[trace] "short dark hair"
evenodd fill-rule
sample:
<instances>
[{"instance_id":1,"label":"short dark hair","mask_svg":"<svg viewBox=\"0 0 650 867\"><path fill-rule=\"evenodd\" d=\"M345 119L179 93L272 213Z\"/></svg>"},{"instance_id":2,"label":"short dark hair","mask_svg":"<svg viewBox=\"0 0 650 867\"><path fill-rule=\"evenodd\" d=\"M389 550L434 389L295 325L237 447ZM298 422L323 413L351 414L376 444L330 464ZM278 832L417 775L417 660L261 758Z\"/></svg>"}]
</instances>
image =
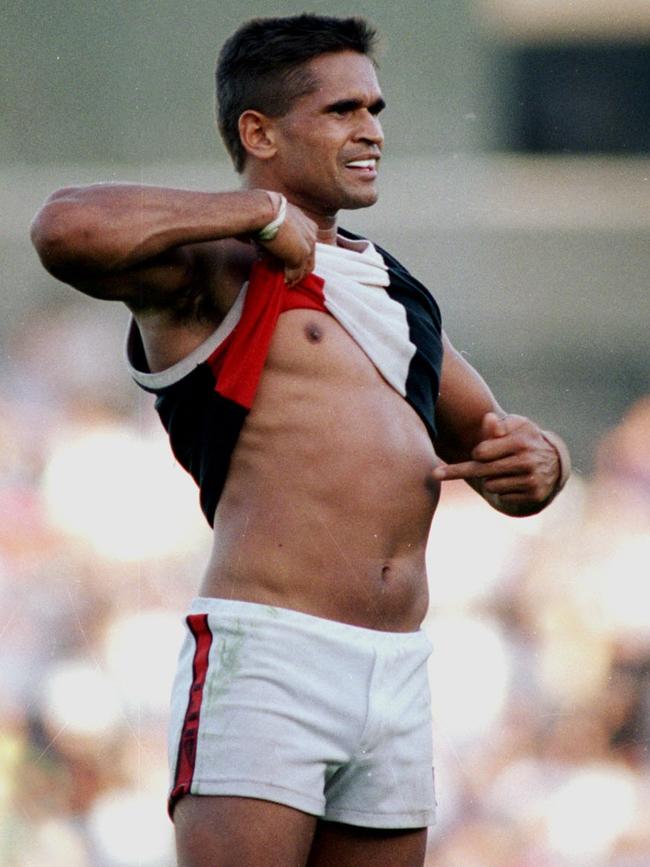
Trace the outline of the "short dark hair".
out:
<instances>
[{"instance_id":1,"label":"short dark hair","mask_svg":"<svg viewBox=\"0 0 650 867\"><path fill-rule=\"evenodd\" d=\"M304 67L305 63L322 54L350 50L366 55L375 63L376 31L364 19L356 17L342 19L311 14L297 16L253 19L241 26L224 44L218 58L216 70L217 120L222 138L238 172L243 172L246 156L239 134L239 118L243 112L250 109L259 111L271 117L280 117L287 113L296 99L312 91L318 84Z\"/></svg>"}]
</instances>

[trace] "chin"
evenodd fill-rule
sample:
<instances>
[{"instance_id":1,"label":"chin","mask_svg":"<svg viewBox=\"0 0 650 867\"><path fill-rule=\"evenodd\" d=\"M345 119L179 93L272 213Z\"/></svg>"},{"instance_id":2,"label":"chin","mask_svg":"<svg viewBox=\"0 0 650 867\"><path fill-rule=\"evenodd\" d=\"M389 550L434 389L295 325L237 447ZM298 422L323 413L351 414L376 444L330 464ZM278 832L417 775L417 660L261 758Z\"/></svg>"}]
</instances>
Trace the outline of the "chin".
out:
<instances>
[{"instance_id":1,"label":"chin","mask_svg":"<svg viewBox=\"0 0 650 867\"><path fill-rule=\"evenodd\" d=\"M353 210L360 209L372 206L377 202L379 195L377 189L369 189L361 193L357 192L348 194L347 197L343 197L345 200L339 207L344 210Z\"/></svg>"}]
</instances>

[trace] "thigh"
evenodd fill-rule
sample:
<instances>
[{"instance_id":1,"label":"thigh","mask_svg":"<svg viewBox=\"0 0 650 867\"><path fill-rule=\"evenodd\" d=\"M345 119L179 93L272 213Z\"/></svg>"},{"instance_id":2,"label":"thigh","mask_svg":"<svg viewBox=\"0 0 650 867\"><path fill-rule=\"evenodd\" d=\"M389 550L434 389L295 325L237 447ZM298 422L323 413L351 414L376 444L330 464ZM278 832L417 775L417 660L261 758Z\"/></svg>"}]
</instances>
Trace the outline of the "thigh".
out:
<instances>
[{"instance_id":1,"label":"thigh","mask_svg":"<svg viewBox=\"0 0 650 867\"><path fill-rule=\"evenodd\" d=\"M394 830L386 829L369 829L339 823L318 821L308 862L306 867L378 867L378 865L390 865L390 867L423 867L425 858L427 834L427 828Z\"/></svg>"},{"instance_id":2,"label":"thigh","mask_svg":"<svg viewBox=\"0 0 650 867\"><path fill-rule=\"evenodd\" d=\"M179 801L174 812L178 867L267 867L272 864L276 867L305 867L316 824L315 817L289 807L268 801L249 798L221 796L195 796L187 795Z\"/></svg>"}]
</instances>

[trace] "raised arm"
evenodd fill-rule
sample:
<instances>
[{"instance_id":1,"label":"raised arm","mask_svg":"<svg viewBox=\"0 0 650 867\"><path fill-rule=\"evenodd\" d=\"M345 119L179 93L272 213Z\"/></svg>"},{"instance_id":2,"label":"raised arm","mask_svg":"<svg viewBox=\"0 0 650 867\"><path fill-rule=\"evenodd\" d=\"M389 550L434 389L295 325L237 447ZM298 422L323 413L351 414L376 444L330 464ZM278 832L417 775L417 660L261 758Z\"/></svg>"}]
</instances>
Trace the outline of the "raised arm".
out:
<instances>
[{"instance_id":1,"label":"raised arm","mask_svg":"<svg viewBox=\"0 0 650 867\"><path fill-rule=\"evenodd\" d=\"M46 269L56 277L95 297L124 301L133 307L164 306L179 292L187 289L209 259L217 272L221 264L219 242L229 238L250 236L271 222L277 214L280 201L278 193L258 189L218 193L190 191L141 185L96 184L91 186L64 188L51 195L34 219L31 231L33 242ZM290 280L298 279L312 269L316 228L298 209L289 206L286 219L275 239L265 244L270 253L283 260Z\"/></svg>"},{"instance_id":2,"label":"raised arm","mask_svg":"<svg viewBox=\"0 0 650 867\"><path fill-rule=\"evenodd\" d=\"M445 462L432 472L437 480L464 479L496 509L511 516L525 516L534 514L546 507L565 484L570 471L570 460L565 444L556 434L542 430L532 421L522 416L508 414L501 409L484 380L451 344L445 335L441 387L436 412L439 436L436 446L439 455Z\"/></svg>"}]
</instances>

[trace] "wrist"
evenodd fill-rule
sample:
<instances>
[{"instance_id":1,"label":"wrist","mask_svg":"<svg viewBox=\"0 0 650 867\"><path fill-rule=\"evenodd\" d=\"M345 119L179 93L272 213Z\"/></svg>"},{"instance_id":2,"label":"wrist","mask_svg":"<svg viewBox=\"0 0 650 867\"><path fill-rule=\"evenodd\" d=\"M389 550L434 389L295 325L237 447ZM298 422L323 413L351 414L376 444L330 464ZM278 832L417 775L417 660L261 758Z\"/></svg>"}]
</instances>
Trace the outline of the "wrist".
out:
<instances>
[{"instance_id":1,"label":"wrist","mask_svg":"<svg viewBox=\"0 0 650 867\"><path fill-rule=\"evenodd\" d=\"M273 206L273 215L270 221L266 221L265 225L253 232L251 236L253 240L264 243L274 240L286 218L287 208L287 202L286 198L283 194L273 191L263 190L271 201Z\"/></svg>"},{"instance_id":2,"label":"wrist","mask_svg":"<svg viewBox=\"0 0 650 867\"><path fill-rule=\"evenodd\" d=\"M571 461L568 449L565 443L558 435L551 431L542 430L541 435L545 440L553 449L557 455L559 469L558 474L558 478L554 486L551 498L558 494L564 487L571 473Z\"/></svg>"}]
</instances>

